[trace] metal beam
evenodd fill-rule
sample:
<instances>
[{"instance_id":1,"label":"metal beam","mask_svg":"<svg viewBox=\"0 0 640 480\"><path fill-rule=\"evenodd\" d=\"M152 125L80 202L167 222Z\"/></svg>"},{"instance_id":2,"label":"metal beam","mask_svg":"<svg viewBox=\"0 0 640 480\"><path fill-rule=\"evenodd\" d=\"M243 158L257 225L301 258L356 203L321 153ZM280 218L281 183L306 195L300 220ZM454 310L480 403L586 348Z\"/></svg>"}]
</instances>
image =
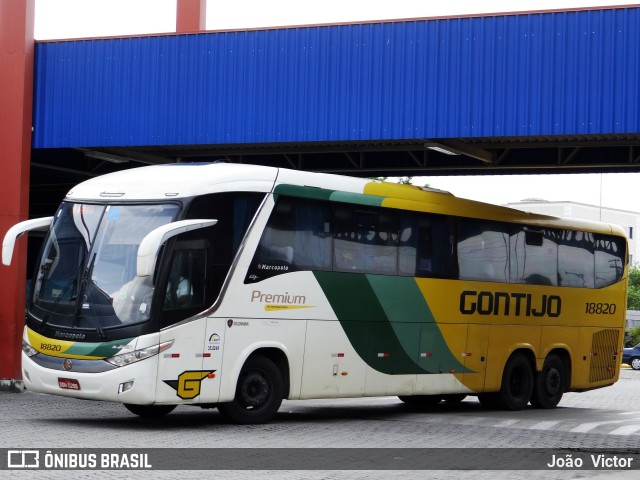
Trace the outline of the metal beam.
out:
<instances>
[{"instance_id":1,"label":"metal beam","mask_svg":"<svg viewBox=\"0 0 640 480\"><path fill-rule=\"evenodd\" d=\"M0 102L2 113L0 120L0 150L2 154L2 174L0 178L0 239L12 225L27 219L29 198L33 89L34 55L34 22L35 0L0 0L0 87ZM0 361L0 379L4 379L0 387L15 389L20 388L21 372L20 360L21 354L21 340L24 323L24 313L26 282L26 241L21 239L18 243L12 266L0 268Z\"/></svg>"},{"instance_id":2,"label":"metal beam","mask_svg":"<svg viewBox=\"0 0 640 480\"><path fill-rule=\"evenodd\" d=\"M206 6L207 0L177 0L176 11L176 33L189 33L202 31L206 30Z\"/></svg>"}]
</instances>

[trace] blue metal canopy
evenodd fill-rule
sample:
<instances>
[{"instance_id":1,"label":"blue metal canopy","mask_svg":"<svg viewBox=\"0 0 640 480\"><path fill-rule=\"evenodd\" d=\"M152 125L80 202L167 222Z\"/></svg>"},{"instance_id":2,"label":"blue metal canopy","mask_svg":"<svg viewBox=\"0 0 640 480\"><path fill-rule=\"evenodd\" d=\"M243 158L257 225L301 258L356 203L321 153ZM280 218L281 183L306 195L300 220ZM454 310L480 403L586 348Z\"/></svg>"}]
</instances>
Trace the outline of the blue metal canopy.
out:
<instances>
[{"instance_id":1,"label":"blue metal canopy","mask_svg":"<svg viewBox=\"0 0 640 480\"><path fill-rule=\"evenodd\" d=\"M434 138L465 138L635 134L640 132L640 8L609 9L290 28L37 43L33 147L38 148L261 144L416 140Z\"/></svg>"}]
</instances>

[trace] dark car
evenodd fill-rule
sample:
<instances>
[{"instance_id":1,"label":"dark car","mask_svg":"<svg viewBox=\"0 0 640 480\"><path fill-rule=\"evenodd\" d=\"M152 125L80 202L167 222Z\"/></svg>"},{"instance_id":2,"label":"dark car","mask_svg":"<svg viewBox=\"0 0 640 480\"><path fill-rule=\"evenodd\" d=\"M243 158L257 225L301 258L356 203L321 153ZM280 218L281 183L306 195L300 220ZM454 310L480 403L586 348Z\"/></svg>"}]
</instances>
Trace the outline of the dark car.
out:
<instances>
[{"instance_id":1,"label":"dark car","mask_svg":"<svg viewBox=\"0 0 640 480\"><path fill-rule=\"evenodd\" d=\"M634 347L624 348L622 358L622 363L630 365L634 370L640 370L640 343Z\"/></svg>"}]
</instances>

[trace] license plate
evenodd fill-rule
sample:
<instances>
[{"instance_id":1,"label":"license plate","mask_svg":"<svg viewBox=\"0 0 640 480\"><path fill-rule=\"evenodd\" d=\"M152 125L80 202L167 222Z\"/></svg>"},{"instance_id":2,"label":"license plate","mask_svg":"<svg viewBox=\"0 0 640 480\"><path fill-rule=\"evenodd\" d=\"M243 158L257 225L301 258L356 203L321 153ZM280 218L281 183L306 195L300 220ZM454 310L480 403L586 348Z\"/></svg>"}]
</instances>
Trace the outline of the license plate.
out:
<instances>
[{"instance_id":1,"label":"license plate","mask_svg":"<svg viewBox=\"0 0 640 480\"><path fill-rule=\"evenodd\" d=\"M58 384L61 389L78 390L80 390L80 385L78 381L79 380L74 379L62 378L58 378Z\"/></svg>"}]
</instances>

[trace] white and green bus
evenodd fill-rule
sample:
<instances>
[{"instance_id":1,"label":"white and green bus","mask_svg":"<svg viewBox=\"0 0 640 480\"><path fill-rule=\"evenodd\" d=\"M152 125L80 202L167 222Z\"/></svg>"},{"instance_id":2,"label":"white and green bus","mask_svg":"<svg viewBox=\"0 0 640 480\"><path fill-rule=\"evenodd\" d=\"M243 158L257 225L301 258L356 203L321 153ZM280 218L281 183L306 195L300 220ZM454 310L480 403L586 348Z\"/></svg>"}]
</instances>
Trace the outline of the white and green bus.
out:
<instances>
[{"instance_id":1,"label":"white and green bus","mask_svg":"<svg viewBox=\"0 0 640 480\"><path fill-rule=\"evenodd\" d=\"M556 407L564 392L589 390L613 384L618 379L625 318L627 263L627 242L621 227L548 217L462 199L440 191L363 179L266 167L217 163L152 166L110 174L81 183L70 191L53 217L22 222L5 233L2 263L10 264L16 238L31 229L48 229L30 289L23 340L22 373L27 390L79 398L121 402L135 415L163 416L179 404L216 408L233 423L258 423L272 420L284 399L395 396L410 404L427 405L477 396L484 407L512 409Z\"/></svg>"}]
</instances>

